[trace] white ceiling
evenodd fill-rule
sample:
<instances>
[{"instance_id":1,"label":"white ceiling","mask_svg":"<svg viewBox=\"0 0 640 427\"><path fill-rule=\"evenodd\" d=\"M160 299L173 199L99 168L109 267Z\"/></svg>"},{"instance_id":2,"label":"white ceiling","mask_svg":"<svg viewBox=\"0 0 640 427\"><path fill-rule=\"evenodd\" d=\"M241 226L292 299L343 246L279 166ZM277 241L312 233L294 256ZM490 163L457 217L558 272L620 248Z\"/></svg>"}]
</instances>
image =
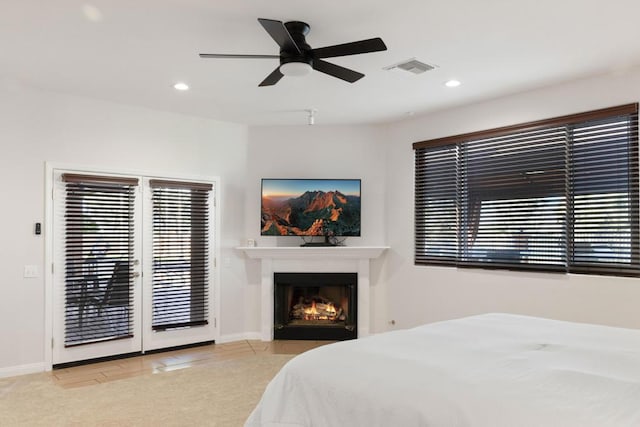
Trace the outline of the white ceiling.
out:
<instances>
[{"instance_id":1,"label":"white ceiling","mask_svg":"<svg viewBox=\"0 0 640 427\"><path fill-rule=\"evenodd\" d=\"M389 122L405 118L411 112L416 114L527 90L580 77L611 72L620 73L640 64L640 0L439 0L322 0L92 0L2 0L0 11L0 83L9 86L21 85L252 125L306 124L306 109L317 108L316 124ZM278 65L277 59L200 59L198 53L278 54L279 48L259 24L257 17L284 21L301 20L312 26L306 40L313 48L381 36L388 51L331 59L335 63L363 73L367 76L353 85L317 72L305 77L284 77L276 86L259 88L258 84ZM384 71L383 67L414 57L439 68L417 75L398 70ZM189 83L191 90L179 93L171 86L178 81ZM454 77L463 83L456 89L446 88L443 83Z\"/></svg>"}]
</instances>

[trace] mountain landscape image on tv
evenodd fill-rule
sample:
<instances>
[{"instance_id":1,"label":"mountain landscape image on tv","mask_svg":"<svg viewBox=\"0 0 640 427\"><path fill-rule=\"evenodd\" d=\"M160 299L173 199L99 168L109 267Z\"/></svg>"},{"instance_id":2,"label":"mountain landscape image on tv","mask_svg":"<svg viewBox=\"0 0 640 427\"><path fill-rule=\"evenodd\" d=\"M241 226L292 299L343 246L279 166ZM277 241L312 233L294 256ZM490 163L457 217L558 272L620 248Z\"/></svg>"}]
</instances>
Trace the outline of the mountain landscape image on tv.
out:
<instances>
[{"instance_id":1,"label":"mountain landscape image on tv","mask_svg":"<svg viewBox=\"0 0 640 427\"><path fill-rule=\"evenodd\" d=\"M360 192L360 179L262 179L261 224L261 236L360 236L361 197Z\"/></svg>"}]
</instances>

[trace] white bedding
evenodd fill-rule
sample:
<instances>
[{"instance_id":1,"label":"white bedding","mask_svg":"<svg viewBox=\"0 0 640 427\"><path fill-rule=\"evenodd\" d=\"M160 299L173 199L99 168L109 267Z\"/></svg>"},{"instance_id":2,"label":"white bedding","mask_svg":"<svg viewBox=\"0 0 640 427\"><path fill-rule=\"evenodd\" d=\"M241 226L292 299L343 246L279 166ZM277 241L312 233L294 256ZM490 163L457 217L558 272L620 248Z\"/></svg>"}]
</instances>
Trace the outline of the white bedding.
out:
<instances>
[{"instance_id":1,"label":"white bedding","mask_svg":"<svg viewBox=\"0 0 640 427\"><path fill-rule=\"evenodd\" d=\"M270 382L260 402L246 422L246 427L265 426L386 426L493 426L557 426L561 427L580 426L640 426L640 330L625 329L503 314L486 314L427 325L324 346L295 357Z\"/></svg>"}]
</instances>

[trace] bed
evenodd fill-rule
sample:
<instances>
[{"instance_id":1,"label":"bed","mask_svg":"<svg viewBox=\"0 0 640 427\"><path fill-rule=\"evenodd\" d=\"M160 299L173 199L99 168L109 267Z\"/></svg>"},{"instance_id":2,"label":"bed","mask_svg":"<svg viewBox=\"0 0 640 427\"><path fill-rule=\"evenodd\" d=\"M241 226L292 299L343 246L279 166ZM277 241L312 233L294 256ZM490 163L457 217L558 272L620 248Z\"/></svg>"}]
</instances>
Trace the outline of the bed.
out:
<instances>
[{"instance_id":1,"label":"bed","mask_svg":"<svg viewBox=\"0 0 640 427\"><path fill-rule=\"evenodd\" d=\"M268 385L259 403L246 422L245 427L344 426L510 426L599 426L640 426L640 330L575 323L516 315L493 313L434 323L410 329L380 334L356 340L339 342L306 352L290 360Z\"/></svg>"}]
</instances>

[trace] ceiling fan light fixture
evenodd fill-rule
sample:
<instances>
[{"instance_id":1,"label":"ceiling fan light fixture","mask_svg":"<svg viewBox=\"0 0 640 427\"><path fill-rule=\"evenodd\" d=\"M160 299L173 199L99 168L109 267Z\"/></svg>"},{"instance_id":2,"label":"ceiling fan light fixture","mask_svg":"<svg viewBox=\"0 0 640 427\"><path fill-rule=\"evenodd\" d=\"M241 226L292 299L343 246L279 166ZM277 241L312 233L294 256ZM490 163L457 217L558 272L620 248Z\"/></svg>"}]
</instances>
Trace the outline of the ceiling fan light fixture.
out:
<instances>
[{"instance_id":1,"label":"ceiling fan light fixture","mask_svg":"<svg viewBox=\"0 0 640 427\"><path fill-rule=\"evenodd\" d=\"M279 55L230 54L204 53L198 54L202 58L244 58L279 59L280 63L258 86L262 87L275 85L285 76L302 76L310 74L312 70L334 77L349 83L353 83L366 76L356 71L325 61L325 59L367 53L384 51L388 49L380 37L333 45L314 49L307 43L305 38L311 28L308 24L300 21L283 22L271 19L258 18L259 23L279 46L280 50Z\"/></svg>"},{"instance_id":2,"label":"ceiling fan light fixture","mask_svg":"<svg viewBox=\"0 0 640 427\"><path fill-rule=\"evenodd\" d=\"M282 74L286 76L304 76L309 74L313 71L311 65L305 62L288 62L281 65L279 69Z\"/></svg>"}]
</instances>

